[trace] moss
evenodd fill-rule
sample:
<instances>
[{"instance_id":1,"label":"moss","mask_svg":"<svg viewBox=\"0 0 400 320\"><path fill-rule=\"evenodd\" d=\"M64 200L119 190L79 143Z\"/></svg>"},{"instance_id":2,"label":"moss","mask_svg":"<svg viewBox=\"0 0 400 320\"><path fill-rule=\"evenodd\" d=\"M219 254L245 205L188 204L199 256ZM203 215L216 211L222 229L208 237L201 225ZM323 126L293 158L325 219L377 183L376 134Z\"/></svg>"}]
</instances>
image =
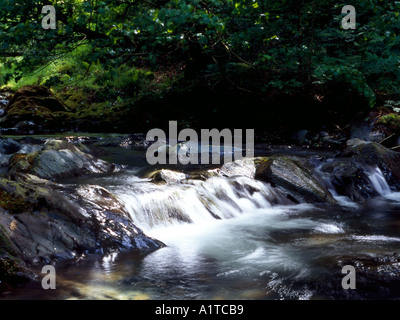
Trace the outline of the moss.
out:
<instances>
[{"instance_id":1,"label":"moss","mask_svg":"<svg viewBox=\"0 0 400 320\"><path fill-rule=\"evenodd\" d=\"M400 115L399 115L395 113L391 113L382 116L378 119L377 124L384 125L388 127L393 130L397 131L400 130Z\"/></svg>"},{"instance_id":2,"label":"moss","mask_svg":"<svg viewBox=\"0 0 400 320\"><path fill-rule=\"evenodd\" d=\"M6 116L3 120L3 126L10 127L17 125L20 121L32 121L38 125L51 125L55 126L60 123L65 119L68 109L62 101L55 97L51 91L47 88L42 86L25 86L16 91L10 100L5 110L6 112Z\"/></svg>"},{"instance_id":3,"label":"moss","mask_svg":"<svg viewBox=\"0 0 400 320\"><path fill-rule=\"evenodd\" d=\"M4 257L0 257L0 279L3 278L3 279L11 276L15 276L17 273L21 271L21 269L17 262L12 257L8 256Z\"/></svg>"},{"instance_id":4,"label":"moss","mask_svg":"<svg viewBox=\"0 0 400 320\"><path fill-rule=\"evenodd\" d=\"M20 273L25 271L21 265L21 261L17 258L17 254L13 247L9 238L6 231L2 225L0 225L0 280L8 280L16 276Z\"/></svg>"},{"instance_id":5,"label":"moss","mask_svg":"<svg viewBox=\"0 0 400 320\"><path fill-rule=\"evenodd\" d=\"M17 173L25 173L29 172L33 165L36 158L37 158L38 152L34 152L36 153L26 154L15 154L10 158L9 163L9 172L10 174Z\"/></svg>"},{"instance_id":6,"label":"moss","mask_svg":"<svg viewBox=\"0 0 400 320\"><path fill-rule=\"evenodd\" d=\"M5 191L0 189L0 207L6 210L10 211L14 213L18 212L22 212L25 208L26 206L24 200L20 197L14 197L9 194Z\"/></svg>"},{"instance_id":7,"label":"moss","mask_svg":"<svg viewBox=\"0 0 400 320\"><path fill-rule=\"evenodd\" d=\"M8 237L6 231L2 225L0 225L0 254L6 252L10 255L15 257L16 253L13 247L12 246L11 242Z\"/></svg>"},{"instance_id":8,"label":"moss","mask_svg":"<svg viewBox=\"0 0 400 320\"><path fill-rule=\"evenodd\" d=\"M30 187L21 183L12 181L2 178L0 180L0 207L13 213L18 213L25 212L31 209L36 207L41 204L40 200L41 196L41 188L35 187Z\"/></svg>"},{"instance_id":9,"label":"moss","mask_svg":"<svg viewBox=\"0 0 400 320\"><path fill-rule=\"evenodd\" d=\"M82 109L89 104L89 99L90 93L86 92L84 89L78 88L71 88L65 92L57 93L56 96L59 100L65 101L65 105L73 112L78 111Z\"/></svg>"},{"instance_id":10,"label":"moss","mask_svg":"<svg viewBox=\"0 0 400 320\"><path fill-rule=\"evenodd\" d=\"M10 283L17 283L24 282L28 280L28 275L27 270L23 267L20 259L13 256L7 253L0 253L0 283L3 281Z\"/></svg>"}]
</instances>

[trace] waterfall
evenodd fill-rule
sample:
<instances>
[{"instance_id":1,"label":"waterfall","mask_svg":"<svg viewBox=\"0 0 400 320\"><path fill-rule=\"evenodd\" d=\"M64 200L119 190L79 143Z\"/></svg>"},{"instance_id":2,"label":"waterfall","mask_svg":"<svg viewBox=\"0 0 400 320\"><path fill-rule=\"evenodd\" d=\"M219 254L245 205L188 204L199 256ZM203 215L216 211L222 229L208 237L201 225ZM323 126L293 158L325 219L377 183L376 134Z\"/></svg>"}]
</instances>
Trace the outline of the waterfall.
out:
<instances>
[{"instance_id":1,"label":"waterfall","mask_svg":"<svg viewBox=\"0 0 400 320\"><path fill-rule=\"evenodd\" d=\"M324 163L321 164L315 168L315 174L321 178L321 182L325 185L327 189L331 194L332 196L341 206L351 208L358 208L359 206L356 202L352 201L348 196L340 195L338 193L331 180L331 174L322 170Z\"/></svg>"},{"instance_id":2,"label":"waterfall","mask_svg":"<svg viewBox=\"0 0 400 320\"><path fill-rule=\"evenodd\" d=\"M371 183L373 187L379 195L384 196L389 194L392 192L389 185L386 180L380 168L376 167L371 169L370 169L368 173L368 178Z\"/></svg>"},{"instance_id":3,"label":"waterfall","mask_svg":"<svg viewBox=\"0 0 400 320\"><path fill-rule=\"evenodd\" d=\"M360 206L353 201L347 196L338 194L338 193L334 185L333 180L336 174L340 178L342 174L341 170L340 163L335 167L335 164L337 164L334 159L330 159L315 168L315 173L330 192L336 201L341 205L347 207L352 207L356 208ZM362 174L365 185L367 188L369 183L373 190L375 190L378 195L382 196L386 196L392 194L392 191L382 172L380 168L371 166L361 163L353 163L352 165L356 168L361 170L363 174ZM323 166L328 165L329 170L325 171ZM338 170L339 171L335 171L337 166ZM351 169L351 166L348 167ZM333 170L330 168L334 168Z\"/></svg>"},{"instance_id":4,"label":"waterfall","mask_svg":"<svg viewBox=\"0 0 400 320\"><path fill-rule=\"evenodd\" d=\"M163 184L140 178L131 173L125 176L125 178L110 186L113 193L121 199L136 225L146 232L153 228L169 226L173 224L192 223L197 224L218 219L228 219L239 216L245 213L250 213L263 208L269 208L273 205L289 203L288 199L277 189L272 187L267 183L243 176L237 176L228 178L219 176L210 178L206 180L184 180L180 182ZM391 194L391 190L380 168L362 167L372 186L380 196ZM344 207L355 208L360 206L347 196L339 195L331 181L330 174L316 168L316 172L338 203Z\"/></svg>"},{"instance_id":5,"label":"waterfall","mask_svg":"<svg viewBox=\"0 0 400 320\"><path fill-rule=\"evenodd\" d=\"M114 193L122 200L135 223L146 231L155 227L178 223L200 223L217 219L227 219L235 217L247 212L253 212L258 209L271 207L271 205L281 203L288 203L287 199L278 191L274 189L268 184L245 177L234 177L230 178L214 177L205 181L197 180L188 180L183 183L171 184L155 184L146 179L129 179L122 185L112 187Z\"/></svg>"}]
</instances>

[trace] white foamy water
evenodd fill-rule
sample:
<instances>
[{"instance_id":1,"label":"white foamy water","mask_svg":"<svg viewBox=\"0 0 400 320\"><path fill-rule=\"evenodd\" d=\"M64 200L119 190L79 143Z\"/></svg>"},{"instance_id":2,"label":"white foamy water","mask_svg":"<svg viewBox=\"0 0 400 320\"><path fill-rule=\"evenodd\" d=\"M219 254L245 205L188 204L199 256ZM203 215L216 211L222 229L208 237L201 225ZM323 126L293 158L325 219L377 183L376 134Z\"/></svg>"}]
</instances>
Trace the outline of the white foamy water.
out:
<instances>
[{"instance_id":1,"label":"white foamy water","mask_svg":"<svg viewBox=\"0 0 400 320\"><path fill-rule=\"evenodd\" d=\"M244 177L226 178L214 177L205 181L195 180L169 185L151 183L147 181L126 180L123 185L112 187L113 192L122 200L135 223L146 231L158 226L169 226L176 223L192 223L199 224L205 222L210 222L217 219L227 219L239 216L244 213L253 212L260 208L269 208L273 202L277 203L282 196L267 184Z\"/></svg>"},{"instance_id":2,"label":"white foamy water","mask_svg":"<svg viewBox=\"0 0 400 320\"><path fill-rule=\"evenodd\" d=\"M368 175L368 179L369 179L372 185L379 195L383 196L386 195L390 194L392 192L389 185L386 180L380 168L376 167L371 170Z\"/></svg>"},{"instance_id":3,"label":"white foamy water","mask_svg":"<svg viewBox=\"0 0 400 320\"><path fill-rule=\"evenodd\" d=\"M345 231L342 226L335 224L323 223L321 224L315 228L315 232L319 233L332 234L337 234L344 233Z\"/></svg>"},{"instance_id":4,"label":"white foamy water","mask_svg":"<svg viewBox=\"0 0 400 320\"><path fill-rule=\"evenodd\" d=\"M390 237L382 235L377 235L359 236L355 236L355 235L350 238L358 241L369 242L400 242L400 238L396 237Z\"/></svg>"},{"instance_id":5,"label":"white foamy water","mask_svg":"<svg viewBox=\"0 0 400 320\"><path fill-rule=\"evenodd\" d=\"M355 209L359 208L359 204L358 204L350 199L348 196L342 196L338 194L334 188L329 188L328 190L332 195L335 200L342 206Z\"/></svg>"},{"instance_id":6,"label":"white foamy water","mask_svg":"<svg viewBox=\"0 0 400 320\"><path fill-rule=\"evenodd\" d=\"M400 192L392 192L394 193L386 194L385 193L384 198L397 202L400 202Z\"/></svg>"}]
</instances>

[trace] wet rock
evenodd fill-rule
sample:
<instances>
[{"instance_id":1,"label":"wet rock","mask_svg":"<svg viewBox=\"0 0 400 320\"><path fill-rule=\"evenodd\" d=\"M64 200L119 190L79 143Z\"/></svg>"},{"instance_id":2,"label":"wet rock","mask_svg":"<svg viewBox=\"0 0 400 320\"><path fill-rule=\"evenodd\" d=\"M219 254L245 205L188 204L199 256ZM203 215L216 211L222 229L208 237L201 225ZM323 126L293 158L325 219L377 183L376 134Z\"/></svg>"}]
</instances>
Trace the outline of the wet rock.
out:
<instances>
[{"instance_id":1,"label":"wet rock","mask_svg":"<svg viewBox=\"0 0 400 320\"><path fill-rule=\"evenodd\" d=\"M336 158L323 164L320 169L320 173L325 173L325 177L336 191L338 195L348 197L352 200L358 202L363 202L371 197L379 195L371 184L371 182L368 178L367 168L354 160L349 158Z\"/></svg>"},{"instance_id":2,"label":"wet rock","mask_svg":"<svg viewBox=\"0 0 400 320\"><path fill-rule=\"evenodd\" d=\"M138 134L123 135L110 137L106 139L98 139L95 141L90 142L93 146L98 147L120 147L128 149L145 150L152 144L155 142L146 141L146 135L142 133L136 133Z\"/></svg>"},{"instance_id":3,"label":"wet rock","mask_svg":"<svg viewBox=\"0 0 400 320\"><path fill-rule=\"evenodd\" d=\"M64 140L48 140L40 151L35 153L15 155L10 160L10 165L9 172L12 173L24 172L33 174L44 179L53 179L103 173L110 173L119 169L115 165L96 158L87 153L83 152L74 145Z\"/></svg>"},{"instance_id":4,"label":"wet rock","mask_svg":"<svg viewBox=\"0 0 400 320\"><path fill-rule=\"evenodd\" d=\"M256 168L255 159L251 158L247 158L245 159L240 159L223 165L219 171L219 175L228 177L237 176L243 176L251 178L255 178Z\"/></svg>"},{"instance_id":5,"label":"wet rock","mask_svg":"<svg viewBox=\"0 0 400 320\"><path fill-rule=\"evenodd\" d=\"M320 139L321 144L328 145L332 145L338 147L343 145L343 144L346 140L345 138L341 138L337 139L332 138L329 136L325 136Z\"/></svg>"},{"instance_id":6,"label":"wet rock","mask_svg":"<svg viewBox=\"0 0 400 320\"><path fill-rule=\"evenodd\" d=\"M26 144L23 144L21 148L17 153L28 154L40 151L42 148L42 146Z\"/></svg>"},{"instance_id":7,"label":"wet rock","mask_svg":"<svg viewBox=\"0 0 400 320\"><path fill-rule=\"evenodd\" d=\"M35 138L30 136L26 136L22 138L17 141L21 144L39 145L43 145L46 141L48 139L41 138L43 139L37 138Z\"/></svg>"},{"instance_id":8,"label":"wet rock","mask_svg":"<svg viewBox=\"0 0 400 320\"><path fill-rule=\"evenodd\" d=\"M347 148L340 154L336 157L325 162L320 169L321 173L325 174L325 178L332 186L339 195L346 196L355 201L360 202L364 202L372 197L384 194L386 192L390 192L389 186L394 190L399 189L400 185L400 154L386 148L377 143L354 138L347 141Z\"/></svg>"},{"instance_id":9,"label":"wet rock","mask_svg":"<svg viewBox=\"0 0 400 320\"><path fill-rule=\"evenodd\" d=\"M146 135L141 133L137 133L139 134L133 134L131 135L127 138L123 140L119 143L119 146L126 148L132 148L140 150L146 150L150 145L154 143L146 140Z\"/></svg>"},{"instance_id":10,"label":"wet rock","mask_svg":"<svg viewBox=\"0 0 400 320\"><path fill-rule=\"evenodd\" d=\"M8 154L12 154L20 150L21 149L21 145L19 143L12 139L8 138L4 139L5 138L0 138L0 153L10 155Z\"/></svg>"},{"instance_id":11,"label":"wet rock","mask_svg":"<svg viewBox=\"0 0 400 320\"><path fill-rule=\"evenodd\" d=\"M10 245L7 252L12 251L15 261L20 260L30 265L36 265L47 264L52 261L71 259L85 253L92 253L96 252L105 253L129 250L151 251L163 246L164 244L145 235L141 229L137 228L124 207L114 195L104 188L99 186L62 186L29 174L20 174L17 181L12 181L5 179L0 179L0 191L2 200L7 198L8 202L0 201L0 229ZM0 261L0 275L2 265Z\"/></svg>"},{"instance_id":12,"label":"wet rock","mask_svg":"<svg viewBox=\"0 0 400 320\"><path fill-rule=\"evenodd\" d=\"M343 156L352 158L359 163L380 168L385 178L389 184L398 190L400 190L400 154L387 148L376 142L358 141L353 141L347 142L351 145L343 151Z\"/></svg>"},{"instance_id":13,"label":"wet rock","mask_svg":"<svg viewBox=\"0 0 400 320\"><path fill-rule=\"evenodd\" d=\"M148 177L154 182L155 182L178 183L186 179L187 177L185 173L170 170L162 169L163 170L158 170L149 174Z\"/></svg>"},{"instance_id":14,"label":"wet rock","mask_svg":"<svg viewBox=\"0 0 400 320\"><path fill-rule=\"evenodd\" d=\"M0 154L0 168L4 167L8 167L9 160L11 157L11 155Z\"/></svg>"},{"instance_id":15,"label":"wet rock","mask_svg":"<svg viewBox=\"0 0 400 320\"><path fill-rule=\"evenodd\" d=\"M4 226L0 225L0 291L5 284L6 283L20 283L25 282L29 280L33 280L35 277L34 273L29 271L26 267L26 264L21 259L17 257L17 248L15 244L11 241Z\"/></svg>"},{"instance_id":16,"label":"wet rock","mask_svg":"<svg viewBox=\"0 0 400 320\"><path fill-rule=\"evenodd\" d=\"M351 265L355 267L356 271L356 286L357 290L345 290L347 295L345 299L360 299L369 300L378 297L381 299L397 299L400 293L400 254L396 252L392 253L393 254L377 253L372 255L360 254L356 259L353 257L343 256L335 257L339 270L346 265ZM343 290L336 293L343 295Z\"/></svg>"},{"instance_id":17,"label":"wet rock","mask_svg":"<svg viewBox=\"0 0 400 320\"><path fill-rule=\"evenodd\" d=\"M324 202L335 203L335 201L330 193L312 174L311 168L309 168L305 161L299 158L274 156L274 157L259 159L256 168L255 179L256 179L268 182L282 191L292 200L296 202L306 202L310 203L317 202Z\"/></svg>"},{"instance_id":18,"label":"wet rock","mask_svg":"<svg viewBox=\"0 0 400 320\"><path fill-rule=\"evenodd\" d=\"M354 147L368 143L364 140L362 140L358 138L353 138L348 140L347 139L346 145L349 147Z\"/></svg>"},{"instance_id":19,"label":"wet rock","mask_svg":"<svg viewBox=\"0 0 400 320\"><path fill-rule=\"evenodd\" d=\"M8 138L0 138L0 167L7 167L12 154L20 150L22 146L19 143L12 139Z\"/></svg>"}]
</instances>

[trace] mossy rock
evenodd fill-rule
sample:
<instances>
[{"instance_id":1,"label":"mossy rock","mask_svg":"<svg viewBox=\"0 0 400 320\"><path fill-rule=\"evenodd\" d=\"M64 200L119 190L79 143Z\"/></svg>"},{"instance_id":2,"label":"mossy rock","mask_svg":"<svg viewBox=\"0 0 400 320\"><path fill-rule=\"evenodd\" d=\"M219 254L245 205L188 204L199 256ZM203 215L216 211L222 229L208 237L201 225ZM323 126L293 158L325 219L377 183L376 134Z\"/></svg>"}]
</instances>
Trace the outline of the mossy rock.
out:
<instances>
[{"instance_id":1,"label":"mossy rock","mask_svg":"<svg viewBox=\"0 0 400 320\"><path fill-rule=\"evenodd\" d=\"M46 188L43 188L38 185L28 184L21 182L14 181L8 180L4 178L0 178L0 207L8 211L13 214L24 212L40 208L44 204L45 198L47 194Z\"/></svg>"},{"instance_id":2,"label":"mossy rock","mask_svg":"<svg viewBox=\"0 0 400 320\"><path fill-rule=\"evenodd\" d=\"M19 197L15 197L11 195L4 190L0 189L0 207L6 210L10 211L14 213L17 212L21 212L25 210L26 208L25 202L24 202L23 198Z\"/></svg>"},{"instance_id":3,"label":"mossy rock","mask_svg":"<svg viewBox=\"0 0 400 320\"><path fill-rule=\"evenodd\" d=\"M2 120L2 127L10 127L15 126L19 123L25 121L33 121L36 125L40 125L48 127L54 126L61 123L66 117L69 111L69 110L65 104L54 96L52 92L47 88L42 86L24 86L15 92L5 109L6 115Z\"/></svg>"},{"instance_id":4,"label":"mossy rock","mask_svg":"<svg viewBox=\"0 0 400 320\"><path fill-rule=\"evenodd\" d=\"M382 125L386 127L391 131L395 131L396 132L400 131L400 115L396 113L390 113L385 115L384 115L379 118L376 123L378 125Z\"/></svg>"},{"instance_id":5,"label":"mossy rock","mask_svg":"<svg viewBox=\"0 0 400 320\"><path fill-rule=\"evenodd\" d=\"M34 277L33 273L31 273L25 268L25 264L17 257L17 253L7 234L7 233L2 225L0 225L0 286L3 281L10 283L17 283L24 282ZM1 291L1 285L0 288Z\"/></svg>"},{"instance_id":6,"label":"mossy rock","mask_svg":"<svg viewBox=\"0 0 400 320\"><path fill-rule=\"evenodd\" d=\"M21 270L17 262L15 257L16 253L6 232L3 226L0 224L0 280L3 280L9 277L14 275Z\"/></svg>"},{"instance_id":7,"label":"mossy rock","mask_svg":"<svg viewBox=\"0 0 400 320\"><path fill-rule=\"evenodd\" d=\"M118 170L118 166L103 160L97 158L89 154L90 149L81 146L81 150L75 145L65 140L49 140L40 151L29 154L17 154L12 157L9 162L9 175L13 177L26 173L32 174L40 178L53 180L58 178L75 177L93 174L97 174L110 173Z\"/></svg>"},{"instance_id":8,"label":"mossy rock","mask_svg":"<svg viewBox=\"0 0 400 320\"><path fill-rule=\"evenodd\" d=\"M37 153L26 154L22 153L16 153L10 158L9 163L9 172L28 172L32 167L33 162L35 157Z\"/></svg>"},{"instance_id":9,"label":"mossy rock","mask_svg":"<svg viewBox=\"0 0 400 320\"><path fill-rule=\"evenodd\" d=\"M10 111L12 109L21 109L27 106L36 107L42 107L47 109L52 112L61 111L68 111L65 105L53 95L53 93L46 87L29 85L31 86L25 86L16 91L10 100L6 108L6 111Z\"/></svg>"},{"instance_id":10,"label":"mossy rock","mask_svg":"<svg viewBox=\"0 0 400 320\"><path fill-rule=\"evenodd\" d=\"M62 92L56 94L56 96L59 100L64 101L66 106L73 112L82 110L90 103L88 97L92 95L84 90L85 89L79 88L70 88L69 90Z\"/></svg>"}]
</instances>

